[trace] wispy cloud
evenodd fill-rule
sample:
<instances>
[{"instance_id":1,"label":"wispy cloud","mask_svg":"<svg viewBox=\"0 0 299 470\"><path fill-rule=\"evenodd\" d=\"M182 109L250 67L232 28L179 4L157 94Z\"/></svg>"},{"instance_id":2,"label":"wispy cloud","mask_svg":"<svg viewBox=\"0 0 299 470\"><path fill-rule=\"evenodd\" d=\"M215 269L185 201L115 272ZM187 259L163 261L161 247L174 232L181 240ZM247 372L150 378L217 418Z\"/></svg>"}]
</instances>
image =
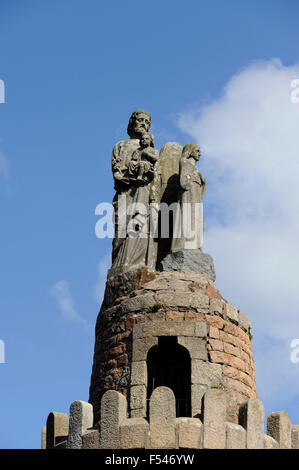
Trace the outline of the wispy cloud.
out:
<instances>
[{"instance_id":1,"label":"wispy cloud","mask_svg":"<svg viewBox=\"0 0 299 470\"><path fill-rule=\"evenodd\" d=\"M299 116L299 104L293 104L290 99L292 79L299 78L299 64L287 68L278 60L255 62L242 70L230 79L220 98L198 109L193 109L179 115L177 121L178 127L201 145L203 157L199 167L207 178L207 191L203 202L206 215L204 249L213 255L215 261L218 286L224 295L251 318L253 324L255 356L257 369L258 387L262 396L268 397L271 388L271 401L290 400L299 388L299 366L290 362L290 340L299 336L299 317L298 313L299 297L298 280L299 252L298 248L299 230L299 134L298 130Z\"/></svg>"},{"instance_id":2,"label":"wispy cloud","mask_svg":"<svg viewBox=\"0 0 299 470\"><path fill-rule=\"evenodd\" d=\"M69 283L65 280L61 280L53 285L50 290L52 296L57 300L60 310L64 317L64 318L73 322L82 323L86 323L86 321L78 312L75 307L73 298L70 291Z\"/></svg>"},{"instance_id":3,"label":"wispy cloud","mask_svg":"<svg viewBox=\"0 0 299 470\"><path fill-rule=\"evenodd\" d=\"M10 162L4 154L0 152L0 175L4 176L5 179L8 180L10 176Z\"/></svg>"}]
</instances>

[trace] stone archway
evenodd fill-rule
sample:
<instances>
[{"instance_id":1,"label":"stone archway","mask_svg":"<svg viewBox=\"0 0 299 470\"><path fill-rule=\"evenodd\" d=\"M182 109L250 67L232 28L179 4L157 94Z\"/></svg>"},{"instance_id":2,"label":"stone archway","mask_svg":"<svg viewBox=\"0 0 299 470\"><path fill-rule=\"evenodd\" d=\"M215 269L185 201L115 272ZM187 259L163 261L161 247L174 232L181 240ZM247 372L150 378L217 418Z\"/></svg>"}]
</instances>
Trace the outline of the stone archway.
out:
<instances>
[{"instance_id":1,"label":"stone archway","mask_svg":"<svg viewBox=\"0 0 299 470\"><path fill-rule=\"evenodd\" d=\"M147 356L147 402L149 402L150 397L154 389L160 386L165 386L171 389L174 393L176 400L176 417L191 417L191 359L188 350L184 347L178 344L177 337L167 336L158 337L158 344L150 349Z\"/></svg>"}]
</instances>

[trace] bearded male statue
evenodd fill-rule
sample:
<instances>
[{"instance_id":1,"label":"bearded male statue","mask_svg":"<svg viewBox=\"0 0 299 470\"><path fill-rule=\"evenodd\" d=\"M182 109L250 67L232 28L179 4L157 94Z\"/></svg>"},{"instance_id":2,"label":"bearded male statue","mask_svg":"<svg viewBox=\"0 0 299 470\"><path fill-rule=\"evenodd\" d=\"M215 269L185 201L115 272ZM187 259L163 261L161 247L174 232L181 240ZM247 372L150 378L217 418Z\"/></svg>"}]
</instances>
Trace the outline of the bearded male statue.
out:
<instances>
[{"instance_id":1,"label":"bearded male statue","mask_svg":"<svg viewBox=\"0 0 299 470\"><path fill-rule=\"evenodd\" d=\"M150 204L158 201L160 179L159 162L156 162L151 176L136 178L132 173L132 157L140 147L143 135L149 132L151 121L151 116L147 111L139 109L133 112L130 117L127 132L130 138L120 141L114 146L112 154L112 169L116 193L113 201L114 211L115 234L113 242L112 261L112 268L124 270L145 266L154 269L156 260L153 237L150 236ZM153 137L151 134L153 147Z\"/></svg>"}]
</instances>

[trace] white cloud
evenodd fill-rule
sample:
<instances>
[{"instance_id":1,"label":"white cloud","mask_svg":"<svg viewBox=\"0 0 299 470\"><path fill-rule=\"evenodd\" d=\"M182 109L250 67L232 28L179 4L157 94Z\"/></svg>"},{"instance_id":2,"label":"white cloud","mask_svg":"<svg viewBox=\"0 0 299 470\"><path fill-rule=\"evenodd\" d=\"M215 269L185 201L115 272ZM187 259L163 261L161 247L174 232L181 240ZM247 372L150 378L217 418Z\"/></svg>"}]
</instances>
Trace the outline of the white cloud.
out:
<instances>
[{"instance_id":1,"label":"white cloud","mask_svg":"<svg viewBox=\"0 0 299 470\"><path fill-rule=\"evenodd\" d=\"M204 200L205 224L204 251L211 253L214 258L217 277L216 283L222 294L248 315L253 322L254 344L258 388L262 397L268 395L270 387L273 404L282 395L286 402L299 392L299 364L292 364L290 360L290 340L299 336L299 291L298 280L299 254L298 246L299 236L299 105L291 102L291 82L299 76L299 64L287 67L277 60L253 63L231 78L220 98L200 108L187 111L179 115L177 125L202 147L202 158L199 167L207 179L207 190Z\"/></svg>"},{"instance_id":2,"label":"white cloud","mask_svg":"<svg viewBox=\"0 0 299 470\"><path fill-rule=\"evenodd\" d=\"M86 321L77 311L74 305L74 301L70 291L69 283L65 279L54 284L51 288L51 294L55 297L58 302L59 307L64 317L69 320L74 322L81 323L86 323Z\"/></svg>"},{"instance_id":3,"label":"white cloud","mask_svg":"<svg viewBox=\"0 0 299 470\"><path fill-rule=\"evenodd\" d=\"M0 152L0 175L2 174L6 180L8 180L10 175L10 163L8 159L6 158L4 154Z\"/></svg>"},{"instance_id":4,"label":"white cloud","mask_svg":"<svg viewBox=\"0 0 299 470\"><path fill-rule=\"evenodd\" d=\"M97 281L95 286L94 287L94 297L96 301L96 302L100 302L103 300L105 289L107 273L107 271L111 266L111 253L107 253L99 262L97 268Z\"/></svg>"}]
</instances>

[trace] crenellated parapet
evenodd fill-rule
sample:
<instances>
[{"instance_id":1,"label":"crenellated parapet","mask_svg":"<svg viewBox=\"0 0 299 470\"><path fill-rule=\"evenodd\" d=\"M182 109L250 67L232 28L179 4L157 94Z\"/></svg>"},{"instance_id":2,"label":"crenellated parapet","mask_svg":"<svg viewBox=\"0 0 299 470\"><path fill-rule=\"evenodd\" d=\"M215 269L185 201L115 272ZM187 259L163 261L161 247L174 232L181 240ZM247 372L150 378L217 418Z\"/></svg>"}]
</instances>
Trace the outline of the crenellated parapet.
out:
<instances>
[{"instance_id":1,"label":"crenellated parapet","mask_svg":"<svg viewBox=\"0 0 299 470\"><path fill-rule=\"evenodd\" d=\"M107 391L103 396L101 402L101 421L97 427L93 428L92 407L88 402L76 401L70 406L69 429L63 440L62 436L57 434L65 430L66 415L62 413L50 413L52 424L47 423L47 448L90 449L280 449L299 449L298 425L292 425L288 412L282 411L269 414L267 421L267 434L264 433L265 417L264 406L258 398L252 398L242 404L239 411L238 423L232 423L226 420L226 396L225 391L212 388L204 394L202 419L187 417L176 417L175 397L171 389L161 386L154 390L150 399L149 408L149 418L129 418L127 401L122 393L112 390Z\"/></svg>"}]
</instances>

